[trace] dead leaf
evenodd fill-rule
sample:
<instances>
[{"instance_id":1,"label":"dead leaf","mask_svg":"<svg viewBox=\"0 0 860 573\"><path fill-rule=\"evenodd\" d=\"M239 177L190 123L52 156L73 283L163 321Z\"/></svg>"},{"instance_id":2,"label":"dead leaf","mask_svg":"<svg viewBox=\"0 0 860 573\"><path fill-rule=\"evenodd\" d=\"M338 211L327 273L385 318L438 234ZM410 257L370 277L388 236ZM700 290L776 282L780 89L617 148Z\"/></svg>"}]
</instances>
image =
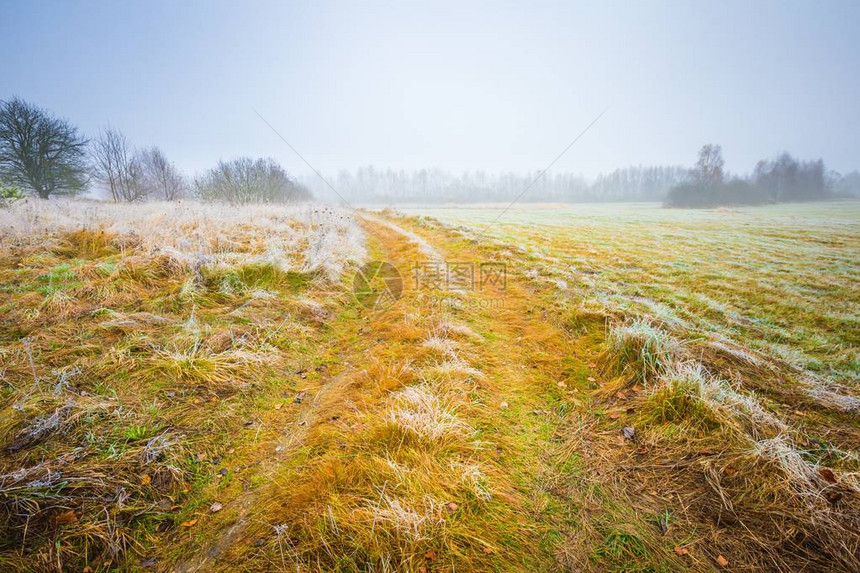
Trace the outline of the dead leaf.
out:
<instances>
[{"instance_id":1,"label":"dead leaf","mask_svg":"<svg viewBox=\"0 0 860 573\"><path fill-rule=\"evenodd\" d=\"M448 502L445 507L448 512L452 514L457 511L458 507L460 507L456 503L452 501L453 502Z\"/></svg>"},{"instance_id":2,"label":"dead leaf","mask_svg":"<svg viewBox=\"0 0 860 573\"><path fill-rule=\"evenodd\" d=\"M215 513L221 511L222 508L223 510L223 505L219 502L214 502L210 507L210 512Z\"/></svg>"},{"instance_id":3,"label":"dead leaf","mask_svg":"<svg viewBox=\"0 0 860 573\"><path fill-rule=\"evenodd\" d=\"M729 561L721 554L717 556L716 561L720 566L725 567L729 564Z\"/></svg>"},{"instance_id":4,"label":"dead leaf","mask_svg":"<svg viewBox=\"0 0 860 573\"><path fill-rule=\"evenodd\" d=\"M819 474L823 479L829 483L834 484L838 482L838 480L836 476L832 470L828 468L819 468Z\"/></svg>"},{"instance_id":5,"label":"dead leaf","mask_svg":"<svg viewBox=\"0 0 860 573\"><path fill-rule=\"evenodd\" d=\"M620 413L618 412L613 412L609 414L609 418L614 420L620 418Z\"/></svg>"},{"instance_id":6,"label":"dead leaf","mask_svg":"<svg viewBox=\"0 0 860 573\"><path fill-rule=\"evenodd\" d=\"M486 554L488 555L493 553L493 549L485 546L483 549L484 554Z\"/></svg>"},{"instance_id":7,"label":"dead leaf","mask_svg":"<svg viewBox=\"0 0 860 573\"><path fill-rule=\"evenodd\" d=\"M150 484L152 480L150 475L148 474L143 474L140 481L141 485L146 485Z\"/></svg>"},{"instance_id":8,"label":"dead leaf","mask_svg":"<svg viewBox=\"0 0 860 573\"><path fill-rule=\"evenodd\" d=\"M557 386L561 388L567 388L567 384L566 383L562 381L557 383Z\"/></svg>"},{"instance_id":9,"label":"dead leaf","mask_svg":"<svg viewBox=\"0 0 860 573\"><path fill-rule=\"evenodd\" d=\"M643 388L642 386L637 384L632 387L632 390L638 392L642 390Z\"/></svg>"},{"instance_id":10,"label":"dead leaf","mask_svg":"<svg viewBox=\"0 0 860 573\"><path fill-rule=\"evenodd\" d=\"M686 555L689 553L688 552L687 548L678 546L675 546L674 549L675 553L680 556Z\"/></svg>"},{"instance_id":11,"label":"dead leaf","mask_svg":"<svg viewBox=\"0 0 860 573\"><path fill-rule=\"evenodd\" d=\"M597 366L597 364L593 362L592 362L587 365L591 368L596 368Z\"/></svg>"},{"instance_id":12,"label":"dead leaf","mask_svg":"<svg viewBox=\"0 0 860 573\"><path fill-rule=\"evenodd\" d=\"M590 376L586 379L590 382L594 382L597 380L594 377Z\"/></svg>"},{"instance_id":13,"label":"dead leaf","mask_svg":"<svg viewBox=\"0 0 860 573\"><path fill-rule=\"evenodd\" d=\"M78 521L78 515L75 510L68 510L59 514L54 517L54 522L57 524L66 524L73 523Z\"/></svg>"},{"instance_id":14,"label":"dead leaf","mask_svg":"<svg viewBox=\"0 0 860 573\"><path fill-rule=\"evenodd\" d=\"M193 526L197 523L198 519L197 520L196 518L191 520L182 522L181 525L183 527L189 528Z\"/></svg>"},{"instance_id":15,"label":"dead leaf","mask_svg":"<svg viewBox=\"0 0 860 573\"><path fill-rule=\"evenodd\" d=\"M283 407L283 403L277 403L274 407L275 410L279 410Z\"/></svg>"},{"instance_id":16,"label":"dead leaf","mask_svg":"<svg viewBox=\"0 0 860 573\"><path fill-rule=\"evenodd\" d=\"M737 470L731 466L726 466L724 469L724 473L728 476L730 477L737 473Z\"/></svg>"},{"instance_id":17,"label":"dead leaf","mask_svg":"<svg viewBox=\"0 0 860 573\"><path fill-rule=\"evenodd\" d=\"M418 569L419 573L427 573L428 569L426 565L425 564L421 564Z\"/></svg>"},{"instance_id":18,"label":"dead leaf","mask_svg":"<svg viewBox=\"0 0 860 573\"><path fill-rule=\"evenodd\" d=\"M425 559L430 560L428 561L433 561L437 559L437 554L434 550L430 550L425 553Z\"/></svg>"},{"instance_id":19,"label":"dead leaf","mask_svg":"<svg viewBox=\"0 0 860 573\"><path fill-rule=\"evenodd\" d=\"M157 560L154 558L148 558L150 559L145 559L140 561L140 564L141 568L147 568L155 566L157 564Z\"/></svg>"},{"instance_id":20,"label":"dead leaf","mask_svg":"<svg viewBox=\"0 0 860 573\"><path fill-rule=\"evenodd\" d=\"M620 399L625 399L627 398L627 394L623 391L619 391L616 393L616 397Z\"/></svg>"}]
</instances>

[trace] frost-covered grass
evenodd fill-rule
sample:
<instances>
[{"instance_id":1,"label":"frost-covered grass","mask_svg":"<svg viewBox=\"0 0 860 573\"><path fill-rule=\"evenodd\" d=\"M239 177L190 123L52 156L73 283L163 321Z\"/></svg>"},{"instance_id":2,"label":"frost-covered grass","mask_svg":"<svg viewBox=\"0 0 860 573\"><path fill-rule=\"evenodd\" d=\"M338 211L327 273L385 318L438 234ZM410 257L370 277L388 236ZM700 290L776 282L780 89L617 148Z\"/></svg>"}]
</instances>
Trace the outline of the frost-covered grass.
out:
<instances>
[{"instance_id":1,"label":"frost-covered grass","mask_svg":"<svg viewBox=\"0 0 860 573\"><path fill-rule=\"evenodd\" d=\"M604 302L606 308L661 321L667 328L720 334L736 343L840 383L858 383L860 368L857 351L860 333L860 201L847 201L706 210L665 209L656 204L529 205L512 207L497 223L490 225L505 206L465 206L415 209L423 215L460 227L467 237L484 233L482 241L497 241L524 249L529 263L521 269L522 258L514 258L508 272L528 273L555 282L563 279L575 297Z\"/></svg>"},{"instance_id":2,"label":"frost-covered grass","mask_svg":"<svg viewBox=\"0 0 860 573\"><path fill-rule=\"evenodd\" d=\"M363 231L350 212L319 205L225 207L187 202L175 203L115 204L60 200L23 202L0 212L0 542L0 570L110 569L152 541L154 532L165 533L197 520L197 506L209 507L218 491L211 486L256 455L260 440L271 440L278 426L257 421L301 381L317 378L322 371L295 374L325 340L324 324L346 297L334 298L331 291L344 288L343 272L365 258ZM215 461L230 456L230 466Z\"/></svg>"},{"instance_id":3,"label":"frost-covered grass","mask_svg":"<svg viewBox=\"0 0 860 573\"><path fill-rule=\"evenodd\" d=\"M108 245L121 252L132 249L150 256L166 256L185 266L234 266L238 264L269 264L283 271L311 272L322 271L332 278L337 277L346 264L359 262L365 255L363 234L354 216L347 210L314 204L228 206L187 201L126 204L71 200L42 201L31 200L0 211L0 240L5 248L45 248L58 242L76 232L84 231L74 246L84 253L94 254Z\"/></svg>"}]
</instances>

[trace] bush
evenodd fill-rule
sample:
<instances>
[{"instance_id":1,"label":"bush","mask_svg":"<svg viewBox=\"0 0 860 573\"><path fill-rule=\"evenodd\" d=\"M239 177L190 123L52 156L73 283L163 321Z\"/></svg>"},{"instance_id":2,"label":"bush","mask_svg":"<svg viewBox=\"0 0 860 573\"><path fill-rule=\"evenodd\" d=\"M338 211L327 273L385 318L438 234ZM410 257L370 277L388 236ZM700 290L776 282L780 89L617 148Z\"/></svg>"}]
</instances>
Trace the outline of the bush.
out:
<instances>
[{"instance_id":1,"label":"bush","mask_svg":"<svg viewBox=\"0 0 860 573\"><path fill-rule=\"evenodd\" d=\"M200 200L224 202L234 205L254 203L278 203L307 200L311 198L309 191L291 178L283 168L272 159L260 159L240 158L228 162L220 161L216 167L210 170L194 182L194 192Z\"/></svg>"},{"instance_id":2,"label":"bush","mask_svg":"<svg viewBox=\"0 0 860 573\"><path fill-rule=\"evenodd\" d=\"M12 186L0 185L0 208L8 208L17 201L24 199L24 194L18 187Z\"/></svg>"},{"instance_id":3,"label":"bush","mask_svg":"<svg viewBox=\"0 0 860 573\"><path fill-rule=\"evenodd\" d=\"M707 184L699 182L680 184L669 191L665 204L670 207L704 208L731 205L753 205L766 203L770 200L767 191L742 179L735 179L717 184Z\"/></svg>"}]
</instances>

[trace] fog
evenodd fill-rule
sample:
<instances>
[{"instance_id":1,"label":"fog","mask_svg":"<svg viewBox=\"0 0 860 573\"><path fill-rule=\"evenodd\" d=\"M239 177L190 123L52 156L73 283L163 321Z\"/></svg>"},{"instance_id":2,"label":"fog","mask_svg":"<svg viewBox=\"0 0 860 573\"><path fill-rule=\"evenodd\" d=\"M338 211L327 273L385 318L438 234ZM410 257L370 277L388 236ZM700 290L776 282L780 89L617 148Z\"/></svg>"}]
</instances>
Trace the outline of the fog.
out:
<instances>
[{"instance_id":1,"label":"fog","mask_svg":"<svg viewBox=\"0 0 860 573\"><path fill-rule=\"evenodd\" d=\"M137 147L157 146L188 176L200 175L221 160L271 157L322 198L407 199L433 180L435 200L484 199L511 199L557 159L523 200L660 199L677 180L678 169L692 167L703 144L721 144L727 173L750 175L759 161L772 159L785 151L804 161L824 159L827 171L843 175L857 169L856 137L860 129L860 45L854 37L860 18L857 2L689 2L433 3L406 7L375 3L209 2L203 4L156 2L62 4L49 2L5 3L0 10L0 27L5 47L0 63L0 100L18 96L71 120L89 137L108 126L122 131ZM620 192L599 185L630 168L652 171L649 180ZM400 174L375 181L373 192L362 191L370 167L377 173ZM408 186L384 191L385 182Z\"/></svg>"}]
</instances>

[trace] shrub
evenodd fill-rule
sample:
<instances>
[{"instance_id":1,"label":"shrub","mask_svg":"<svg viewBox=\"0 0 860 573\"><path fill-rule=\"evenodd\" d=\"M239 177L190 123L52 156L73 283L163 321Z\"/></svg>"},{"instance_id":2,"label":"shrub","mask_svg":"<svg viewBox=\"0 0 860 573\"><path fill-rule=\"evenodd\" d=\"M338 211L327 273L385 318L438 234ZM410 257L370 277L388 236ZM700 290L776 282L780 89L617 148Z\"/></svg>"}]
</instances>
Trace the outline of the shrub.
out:
<instances>
[{"instance_id":1,"label":"shrub","mask_svg":"<svg viewBox=\"0 0 860 573\"><path fill-rule=\"evenodd\" d=\"M254 203L276 203L309 200L310 192L291 178L283 168L272 159L260 159L240 158L228 162L220 161L216 167L210 170L194 182L194 192L201 200L208 201L224 202L234 205Z\"/></svg>"},{"instance_id":2,"label":"shrub","mask_svg":"<svg viewBox=\"0 0 860 573\"><path fill-rule=\"evenodd\" d=\"M0 185L0 208L8 208L16 202L23 199L25 197L22 191L18 187L12 186Z\"/></svg>"}]
</instances>

